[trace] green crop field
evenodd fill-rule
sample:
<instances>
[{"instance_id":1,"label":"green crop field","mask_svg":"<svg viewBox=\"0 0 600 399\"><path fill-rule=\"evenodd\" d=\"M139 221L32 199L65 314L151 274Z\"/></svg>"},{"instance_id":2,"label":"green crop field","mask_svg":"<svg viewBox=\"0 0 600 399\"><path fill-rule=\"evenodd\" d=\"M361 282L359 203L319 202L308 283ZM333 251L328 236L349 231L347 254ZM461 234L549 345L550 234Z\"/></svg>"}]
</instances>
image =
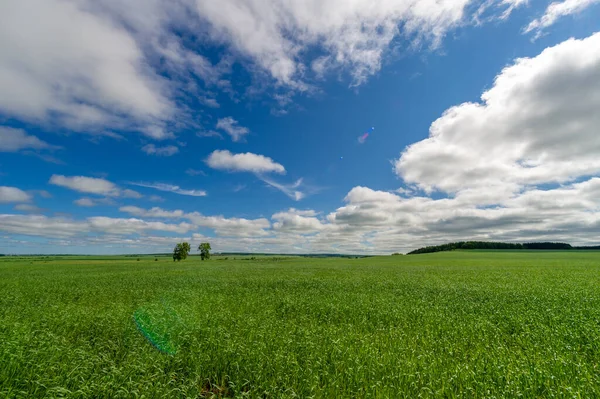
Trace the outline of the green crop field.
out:
<instances>
[{"instance_id":1,"label":"green crop field","mask_svg":"<svg viewBox=\"0 0 600 399\"><path fill-rule=\"evenodd\" d=\"M0 258L0 397L158 398L162 397L361 398L365 397L600 398L600 252L479 252L475 251L354 259L268 258L200 261L196 256L176 264L166 257L128 257Z\"/></svg>"}]
</instances>

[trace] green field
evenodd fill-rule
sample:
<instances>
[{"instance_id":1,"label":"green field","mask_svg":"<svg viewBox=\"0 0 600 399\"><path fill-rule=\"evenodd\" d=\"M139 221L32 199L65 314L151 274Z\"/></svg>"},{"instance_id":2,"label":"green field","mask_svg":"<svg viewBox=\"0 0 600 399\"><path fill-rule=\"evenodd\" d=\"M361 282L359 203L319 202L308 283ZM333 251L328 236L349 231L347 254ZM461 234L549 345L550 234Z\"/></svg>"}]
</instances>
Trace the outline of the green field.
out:
<instances>
[{"instance_id":1,"label":"green field","mask_svg":"<svg viewBox=\"0 0 600 399\"><path fill-rule=\"evenodd\" d=\"M201 261L196 256L177 264L166 258L53 258L0 258L0 397L87 397L91 398L172 397L324 397L357 398L370 397L585 398L600 397L600 252L478 252L474 251L357 259L269 258ZM174 354L165 354L154 347L136 327L134 313L142 312L154 335L166 341Z\"/></svg>"}]
</instances>

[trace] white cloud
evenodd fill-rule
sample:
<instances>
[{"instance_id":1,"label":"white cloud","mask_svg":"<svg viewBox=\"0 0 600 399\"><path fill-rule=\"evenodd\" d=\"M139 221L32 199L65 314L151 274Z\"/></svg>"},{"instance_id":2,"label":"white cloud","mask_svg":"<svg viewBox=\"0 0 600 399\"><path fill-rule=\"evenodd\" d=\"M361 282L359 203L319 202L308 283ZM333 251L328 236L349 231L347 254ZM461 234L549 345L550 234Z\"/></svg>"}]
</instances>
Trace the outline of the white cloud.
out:
<instances>
[{"instance_id":1,"label":"white cloud","mask_svg":"<svg viewBox=\"0 0 600 399\"><path fill-rule=\"evenodd\" d=\"M83 197L72 202L76 205L83 207L93 207L97 205L95 201L92 199L88 197Z\"/></svg>"},{"instance_id":2,"label":"white cloud","mask_svg":"<svg viewBox=\"0 0 600 399\"><path fill-rule=\"evenodd\" d=\"M216 128L224 131L231 136L233 142L237 142L243 139L243 137L249 133L249 129L245 127L240 126L236 120L231 117L227 117L225 118L219 119L217 123Z\"/></svg>"},{"instance_id":3,"label":"white cloud","mask_svg":"<svg viewBox=\"0 0 600 399\"><path fill-rule=\"evenodd\" d=\"M281 174L285 174L285 169L281 164L277 163L270 158L265 156L251 153L232 154L229 150L214 150L206 160L207 165L214 169L225 170L233 172L245 172L262 173L273 172Z\"/></svg>"},{"instance_id":4,"label":"white cloud","mask_svg":"<svg viewBox=\"0 0 600 399\"><path fill-rule=\"evenodd\" d=\"M149 155L166 156L166 157L171 156L179 152L178 146L171 145L163 147L158 147L153 144L148 144L142 147L142 151Z\"/></svg>"},{"instance_id":5,"label":"white cloud","mask_svg":"<svg viewBox=\"0 0 600 399\"><path fill-rule=\"evenodd\" d=\"M32 199L31 195L15 187L0 186L0 203L15 203L28 202Z\"/></svg>"},{"instance_id":6,"label":"white cloud","mask_svg":"<svg viewBox=\"0 0 600 399\"><path fill-rule=\"evenodd\" d=\"M49 144L32 135L28 135L24 130L0 126L0 152L17 152L24 149L41 150L48 150L59 149L60 147Z\"/></svg>"},{"instance_id":7,"label":"white cloud","mask_svg":"<svg viewBox=\"0 0 600 399\"><path fill-rule=\"evenodd\" d=\"M45 199L52 198L52 194L45 190L31 190L33 191L29 191L33 194L38 195Z\"/></svg>"},{"instance_id":8,"label":"white cloud","mask_svg":"<svg viewBox=\"0 0 600 399\"><path fill-rule=\"evenodd\" d=\"M18 204L14 206L14 209L19 211L36 214L40 214L44 212L43 211L42 209L32 204Z\"/></svg>"},{"instance_id":9,"label":"white cloud","mask_svg":"<svg viewBox=\"0 0 600 399\"><path fill-rule=\"evenodd\" d=\"M165 134L156 134L173 112L173 106L167 95L163 79L147 66L142 48L133 36L108 14L95 13L102 5L86 1L34 0L15 1L0 4L0 111L8 115L36 122L58 122L76 130L130 127L132 118L134 127L155 138L161 138ZM129 10L138 14L120 14L121 20L129 20L140 17L145 12L141 8ZM146 9L158 10L149 4Z\"/></svg>"},{"instance_id":10,"label":"white cloud","mask_svg":"<svg viewBox=\"0 0 600 399\"><path fill-rule=\"evenodd\" d=\"M207 97L205 96L201 96L200 98L199 96L199 101L206 106L210 107L211 108L220 108L220 104L218 103L216 99Z\"/></svg>"},{"instance_id":11,"label":"white cloud","mask_svg":"<svg viewBox=\"0 0 600 399\"><path fill-rule=\"evenodd\" d=\"M121 195L126 198L131 198L138 199L143 197L143 195L138 192L135 191L130 189L124 189L122 190L121 191Z\"/></svg>"},{"instance_id":12,"label":"white cloud","mask_svg":"<svg viewBox=\"0 0 600 399\"><path fill-rule=\"evenodd\" d=\"M118 235L143 234L149 231L160 231L170 233L185 233L192 230L194 226L188 223L168 224L161 222L149 222L133 218L127 219L103 217L92 217L82 220L77 220L66 218L31 215L5 215L0 215L0 231L11 233L55 238L72 237L84 238L87 233L99 233L111 235Z\"/></svg>"},{"instance_id":13,"label":"white cloud","mask_svg":"<svg viewBox=\"0 0 600 399\"><path fill-rule=\"evenodd\" d=\"M49 182L51 184L64 187L79 192L115 197L120 195L121 193L120 189L113 183L105 179L79 176L75 176L69 177L61 175L52 175Z\"/></svg>"},{"instance_id":14,"label":"white cloud","mask_svg":"<svg viewBox=\"0 0 600 399\"><path fill-rule=\"evenodd\" d=\"M298 189L301 185L303 180L302 177L292 184L285 184L279 183L273 180L262 175L258 175L256 176L269 186L275 188L296 201L302 200L307 195Z\"/></svg>"},{"instance_id":15,"label":"white cloud","mask_svg":"<svg viewBox=\"0 0 600 399\"><path fill-rule=\"evenodd\" d=\"M166 192L170 192L181 195L191 196L198 197L202 197L207 195L206 191L202 190L190 189L182 189L181 187L174 185L162 183L129 182L128 184L137 186L142 187L150 188Z\"/></svg>"},{"instance_id":16,"label":"white cloud","mask_svg":"<svg viewBox=\"0 0 600 399\"><path fill-rule=\"evenodd\" d=\"M144 197L139 193L130 189L122 189L115 184L105 179L91 177L77 176L52 175L48 183L67 188L78 192L99 195L109 197L116 197L133 198L138 199ZM81 206L95 206L90 204L91 199L87 198L84 198L74 202ZM104 203L109 203L110 199L103 199ZM97 202L98 200L93 200Z\"/></svg>"},{"instance_id":17,"label":"white cloud","mask_svg":"<svg viewBox=\"0 0 600 399\"><path fill-rule=\"evenodd\" d=\"M538 31L537 36L539 36L542 30L551 26L559 19L565 16L576 14L581 12L592 5L600 3L600 0L565 0L561 2L552 2L547 8L543 16L532 21L525 29L525 33L533 31Z\"/></svg>"},{"instance_id":18,"label":"white cloud","mask_svg":"<svg viewBox=\"0 0 600 399\"><path fill-rule=\"evenodd\" d=\"M196 136L199 137L216 137L222 139L223 139L223 136L218 132L211 130L207 130L209 131L200 131L196 133Z\"/></svg>"},{"instance_id":19,"label":"white cloud","mask_svg":"<svg viewBox=\"0 0 600 399\"><path fill-rule=\"evenodd\" d=\"M207 176L207 174L203 171L190 168L186 170L185 173L190 176L196 176L200 175L203 176Z\"/></svg>"},{"instance_id":20,"label":"white cloud","mask_svg":"<svg viewBox=\"0 0 600 399\"><path fill-rule=\"evenodd\" d=\"M271 218L276 221L273 225L273 230L280 232L291 232L307 234L320 231L324 229L324 225L320 220L316 218L316 212L311 210L305 211L300 211L292 208L287 211L274 214Z\"/></svg>"},{"instance_id":21,"label":"white cloud","mask_svg":"<svg viewBox=\"0 0 600 399\"><path fill-rule=\"evenodd\" d=\"M111 234L120 234L124 235L129 234L138 234L149 230L152 231L160 231L178 233L185 233L194 229L194 226L188 223L168 224L161 222L150 222L134 218L126 219L103 217L92 217L87 219L88 222L92 231L108 232Z\"/></svg>"},{"instance_id":22,"label":"white cloud","mask_svg":"<svg viewBox=\"0 0 600 399\"><path fill-rule=\"evenodd\" d=\"M270 228L270 222L266 219L262 218L256 219L234 218L226 218L222 216L205 216L197 212L196 212L186 214L186 217L195 225L214 229L215 233L220 236L227 237L256 237L265 236L269 233L264 230Z\"/></svg>"},{"instance_id":23,"label":"white cloud","mask_svg":"<svg viewBox=\"0 0 600 399\"><path fill-rule=\"evenodd\" d=\"M305 198L306 194L298 188L302 185L303 179L301 178L292 184L287 184L279 183L263 174L271 172L282 174L286 173L285 168L268 157L261 155L250 153L233 154L227 150L214 150L206 160L207 165L214 169L224 170L232 172L252 172L261 180L269 186L277 189L289 197L297 201Z\"/></svg>"},{"instance_id":24,"label":"white cloud","mask_svg":"<svg viewBox=\"0 0 600 399\"><path fill-rule=\"evenodd\" d=\"M326 67L348 69L355 84L360 84L379 70L383 54L395 37L400 36L411 41L426 41L437 46L448 30L461 24L469 0L412 0L382 1L358 0L349 2L344 0L314 0L304 1L288 0L267 2L258 0L225 0L217 2L209 0L197 0L197 9L211 24L213 37L227 41L240 53L251 59L272 76L277 82L302 89L307 89L299 79L313 60L302 59L309 48L320 48L330 57Z\"/></svg>"},{"instance_id":25,"label":"white cloud","mask_svg":"<svg viewBox=\"0 0 600 399\"><path fill-rule=\"evenodd\" d=\"M152 195L148 197L149 200L153 202L162 202L166 201L161 197L156 195Z\"/></svg>"},{"instance_id":26,"label":"white cloud","mask_svg":"<svg viewBox=\"0 0 600 399\"><path fill-rule=\"evenodd\" d=\"M226 218L222 216L206 216L196 212L186 213L181 210L176 210L170 211L155 207L149 209L145 209L133 206L126 206L119 209L121 211L138 217L155 218L186 219L190 221L196 226L214 229L217 235L231 237L246 237L263 236L268 234L265 230L271 226L269 220L262 218L253 220L241 218Z\"/></svg>"},{"instance_id":27,"label":"white cloud","mask_svg":"<svg viewBox=\"0 0 600 399\"><path fill-rule=\"evenodd\" d=\"M501 0L499 6L507 6L503 13L498 18L505 21L511 15L514 10L529 3L529 0ZM490 6L494 4L493 0L485 1L476 14L475 19L477 20L481 13Z\"/></svg>"},{"instance_id":28,"label":"white cloud","mask_svg":"<svg viewBox=\"0 0 600 399\"><path fill-rule=\"evenodd\" d=\"M582 176L593 175L600 172L600 137L596 132L600 122L600 61L600 33L581 40L571 39L545 50L537 57L517 59L514 64L506 68L496 77L493 87L482 95L482 103L466 103L450 108L431 125L429 138L407 147L395 164L395 172L408 183L413 183L426 190L439 190L454 194L470 188L494 194L499 190L504 192L504 196L519 192L523 187L545 183L567 182Z\"/></svg>"},{"instance_id":29,"label":"white cloud","mask_svg":"<svg viewBox=\"0 0 600 399\"><path fill-rule=\"evenodd\" d=\"M161 218L181 218L184 216L184 212L180 210L172 211L167 211L157 207L154 207L148 210L134 206L125 206L119 208L119 211L131 214L131 215L140 217Z\"/></svg>"}]
</instances>

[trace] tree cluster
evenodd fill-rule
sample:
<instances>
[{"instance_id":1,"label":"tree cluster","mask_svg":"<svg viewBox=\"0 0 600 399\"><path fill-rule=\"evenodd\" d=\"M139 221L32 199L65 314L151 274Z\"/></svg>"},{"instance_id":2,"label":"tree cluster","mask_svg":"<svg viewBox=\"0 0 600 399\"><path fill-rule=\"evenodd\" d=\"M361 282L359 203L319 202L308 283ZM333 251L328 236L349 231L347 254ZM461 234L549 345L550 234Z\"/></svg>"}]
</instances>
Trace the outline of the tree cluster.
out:
<instances>
[{"instance_id":1,"label":"tree cluster","mask_svg":"<svg viewBox=\"0 0 600 399\"><path fill-rule=\"evenodd\" d=\"M191 249L190 244L186 242L182 242L184 243L177 243L175 247L173 253L173 259L174 261L178 261L185 260L187 257Z\"/></svg>"},{"instance_id":2,"label":"tree cluster","mask_svg":"<svg viewBox=\"0 0 600 399\"><path fill-rule=\"evenodd\" d=\"M470 241L462 241L460 242L448 243L443 245L423 247L408 253L409 254L419 254L458 250L482 249L493 250L568 250L573 248L570 244L566 243L543 242L531 243L525 243L521 244L517 243L490 242Z\"/></svg>"},{"instance_id":3,"label":"tree cluster","mask_svg":"<svg viewBox=\"0 0 600 399\"><path fill-rule=\"evenodd\" d=\"M188 256L191 249L190 244L186 242L177 243L173 251L173 261L178 261L185 260ZM210 259L210 252L211 248L210 243L206 242L205 243L201 243L198 247L200 254L202 260L206 260Z\"/></svg>"},{"instance_id":4,"label":"tree cluster","mask_svg":"<svg viewBox=\"0 0 600 399\"><path fill-rule=\"evenodd\" d=\"M524 249L550 250L569 250L574 248L568 243L548 242L534 242L532 243L524 243L523 245Z\"/></svg>"}]
</instances>

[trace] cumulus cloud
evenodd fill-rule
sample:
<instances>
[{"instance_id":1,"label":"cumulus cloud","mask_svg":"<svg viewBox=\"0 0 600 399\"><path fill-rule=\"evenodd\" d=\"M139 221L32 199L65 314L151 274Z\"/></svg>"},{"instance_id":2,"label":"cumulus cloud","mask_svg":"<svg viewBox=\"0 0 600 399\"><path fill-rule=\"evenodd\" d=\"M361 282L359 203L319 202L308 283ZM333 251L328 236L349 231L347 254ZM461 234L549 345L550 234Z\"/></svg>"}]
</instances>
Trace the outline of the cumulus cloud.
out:
<instances>
[{"instance_id":1,"label":"cumulus cloud","mask_svg":"<svg viewBox=\"0 0 600 399\"><path fill-rule=\"evenodd\" d=\"M270 228L270 222L264 218L255 219L235 218L228 218L221 216L206 216L196 212L185 215L193 224L213 229L217 235L225 237L259 237L270 234L264 230Z\"/></svg>"},{"instance_id":2,"label":"cumulus cloud","mask_svg":"<svg viewBox=\"0 0 600 399\"><path fill-rule=\"evenodd\" d=\"M285 168L280 164L265 156L252 153L247 153L233 154L227 150L214 150L206 160L207 165L214 169L224 170L232 172L242 172L265 173L272 172L281 174L285 174Z\"/></svg>"},{"instance_id":3,"label":"cumulus cloud","mask_svg":"<svg viewBox=\"0 0 600 399\"><path fill-rule=\"evenodd\" d=\"M52 175L48 183L55 185L71 189L72 190L80 192L113 197L119 196L121 192L117 185L107 180L100 178L96 178L81 176L75 176L69 177L62 175Z\"/></svg>"},{"instance_id":4,"label":"cumulus cloud","mask_svg":"<svg viewBox=\"0 0 600 399\"><path fill-rule=\"evenodd\" d=\"M174 155L180 151L177 146L171 145L162 147L158 147L153 144L148 144L142 147L142 151L149 155L153 155L162 156L168 157Z\"/></svg>"},{"instance_id":5,"label":"cumulus cloud","mask_svg":"<svg viewBox=\"0 0 600 399\"><path fill-rule=\"evenodd\" d=\"M533 31L538 31L536 38L540 35L542 30L551 26L559 19L563 17L579 13L592 5L600 3L600 0L565 0L560 2L553 2L547 7L543 16L534 20L524 29L525 33Z\"/></svg>"},{"instance_id":6,"label":"cumulus cloud","mask_svg":"<svg viewBox=\"0 0 600 399\"><path fill-rule=\"evenodd\" d=\"M500 205L482 208L462 197L434 199L424 196L405 197L389 192L374 190L367 187L354 187L346 196L342 206L322 217L314 210L290 209L272 214L272 223L263 218L255 219L233 218L157 208L122 207L120 211L151 220L97 217L80 220L19 215L0 215L0 231L51 238L68 238L67 245L95 245L130 244L132 249L147 248L151 251L172 249L167 247L177 241L177 237L155 237L151 242L135 236L155 230L167 233L181 233L202 227L214 230L216 236L208 238L196 233L186 240L209 240L216 250L301 253L311 252L376 254L410 250L422 246L458 240L496 240L514 242L547 240L568 241L574 244L595 244L600 230L600 177L549 189L533 189L513 195ZM155 219L176 220L183 222L167 224Z\"/></svg>"},{"instance_id":7,"label":"cumulus cloud","mask_svg":"<svg viewBox=\"0 0 600 399\"><path fill-rule=\"evenodd\" d=\"M133 218L127 219L103 217L92 217L82 220L76 220L68 218L52 217L33 215L12 215L2 214L0 218L0 231L33 236L52 237L82 237L90 233L100 233L114 235L142 234L151 231L160 231L170 233L186 233L195 227L188 223L170 224L159 222L149 222Z\"/></svg>"},{"instance_id":8,"label":"cumulus cloud","mask_svg":"<svg viewBox=\"0 0 600 399\"><path fill-rule=\"evenodd\" d=\"M134 182L129 182L128 184L137 186L142 187L155 189L160 191L169 192L181 195L198 197L202 197L207 195L206 191L202 190L192 189L183 189L179 186L163 183L156 183Z\"/></svg>"},{"instance_id":9,"label":"cumulus cloud","mask_svg":"<svg viewBox=\"0 0 600 399\"><path fill-rule=\"evenodd\" d=\"M133 35L118 23L116 17L111 21L108 14L101 15L89 1L27 0L15 2L3 2L0 7L0 40L0 111L8 115L36 122L58 122L76 130L84 130L89 128L130 127L129 117L134 121L134 127L155 138L162 138L167 134L158 132L174 110L162 78L146 66L143 50ZM122 14L123 19L134 19L135 15ZM149 4L148 9L156 9Z\"/></svg>"},{"instance_id":10,"label":"cumulus cloud","mask_svg":"<svg viewBox=\"0 0 600 399\"><path fill-rule=\"evenodd\" d=\"M300 190L303 181L302 177L291 184L280 183L265 175L267 173L271 173L286 174L284 166L265 156L251 153L232 154L229 150L214 150L205 161L209 167L214 169L223 170L231 172L250 172L269 186L275 188L294 200L298 201L306 197L306 193Z\"/></svg>"},{"instance_id":11,"label":"cumulus cloud","mask_svg":"<svg viewBox=\"0 0 600 399\"><path fill-rule=\"evenodd\" d=\"M49 150L58 149L62 147L51 145L32 135L28 135L24 130L0 126L0 152L17 152L23 150Z\"/></svg>"},{"instance_id":12,"label":"cumulus cloud","mask_svg":"<svg viewBox=\"0 0 600 399\"><path fill-rule=\"evenodd\" d=\"M231 117L227 117L225 118L219 119L217 123L216 128L224 131L231 136L233 142L237 142L242 140L244 136L250 132L248 128L240 126L236 120Z\"/></svg>"},{"instance_id":13,"label":"cumulus cloud","mask_svg":"<svg viewBox=\"0 0 600 399\"><path fill-rule=\"evenodd\" d=\"M145 209L133 206L126 206L119 209L122 212L128 213L135 216L149 218L187 219L196 226L214 229L215 233L220 236L235 237L252 237L263 236L269 234L264 230L271 226L269 220L262 218L252 220L241 218L228 218L221 216L205 216L198 212L187 213L181 210L176 210L170 211L155 207L149 209Z\"/></svg>"},{"instance_id":14,"label":"cumulus cloud","mask_svg":"<svg viewBox=\"0 0 600 399\"><path fill-rule=\"evenodd\" d=\"M172 211L167 211L162 209L158 207L154 207L148 210L134 206L125 206L119 208L119 211L131 214L131 215L140 217L161 218L181 218L184 216L184 212L180 210Z\"/></svg>"},{"instance_id":15,"label":"cumulus cloud","mask_svg":"<svg viewBox=\"0 0 600 399\"><path fill-rule=\"evenodd\" d=\"M32 199L31 195L15 187L0 186L0 203L15 203L28 202Z\"/></svg>"},{"instance_id":16,"label":"cumulus cloud","mask_svg":"<svg viewBox=\"0 0 600 399\"><path fill-rule=\"evenodd\" d=\"M321 221L314 216L316 216L316 212L312 210L308 210L302 211L292 208L286 211L275 213L271 218L276 221L273 224L273 229L278 232L292 232L306 234L321 231L325 227Z\"/></svg>"},{"instance_id":17,"label":"cumulus cloud","mask_svg":"<svg viewBox=\"0 0 600 399\"><path fill-rule=\"evenodd\" d=\"M513 65L507 67L496 77L493 87L482 94L482 103L466 103L452 107L431 125L429 138L409 146L395 163L395 172L408 183L413 183L425 190L439 190L452 194L468 189L488 190L493 194L499 191L509 194L517 192L527 186L571 181L581 176L589 176L600 172L600 137L596 133L600 120L600 58L600 32L582 40L571 39L545 50L536 57L517 59Z\"/></svg>"}]
</instances>

